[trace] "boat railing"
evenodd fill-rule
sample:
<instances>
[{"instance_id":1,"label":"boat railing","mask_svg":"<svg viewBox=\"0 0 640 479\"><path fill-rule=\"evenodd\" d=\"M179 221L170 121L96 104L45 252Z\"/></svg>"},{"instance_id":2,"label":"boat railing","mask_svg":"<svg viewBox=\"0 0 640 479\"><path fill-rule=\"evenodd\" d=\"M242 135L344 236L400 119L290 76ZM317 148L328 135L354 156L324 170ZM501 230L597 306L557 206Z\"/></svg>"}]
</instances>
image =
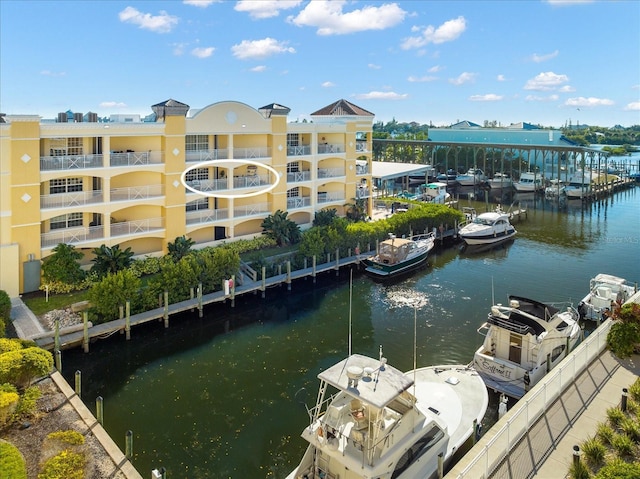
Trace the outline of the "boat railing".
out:
<instances>
[{"instance_id":1,"label":"boat railing","mask_svg":"<svg viewBox=\"0 0 640 479\"><path fill-rule=\"evenodd\" d=\"M520 334L524 335L528 333L535 334L535 331L530 326L515 322L511 320L501 318L488 314L488 323L507 330Z\"/></svg>"}]
</instances>

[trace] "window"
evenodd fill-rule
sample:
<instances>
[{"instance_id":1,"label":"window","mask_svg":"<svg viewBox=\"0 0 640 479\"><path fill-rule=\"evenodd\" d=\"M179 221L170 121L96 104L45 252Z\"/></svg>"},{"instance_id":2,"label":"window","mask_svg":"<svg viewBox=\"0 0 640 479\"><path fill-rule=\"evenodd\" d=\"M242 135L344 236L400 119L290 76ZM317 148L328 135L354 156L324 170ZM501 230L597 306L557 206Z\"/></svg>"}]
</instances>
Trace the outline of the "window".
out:
<instances>
[{"instance_id":1,"label":"window","mask_svg":"<svg viewBox=\"0 0 640 479\"><path fill-rule=\"evenodd\" d=\"M67 151L69 155L83 155L83 139L77 137L67 138Z\"/></svg>"},{"instance_id":2,"label":"window","mask_svg":"<svg viewBox=\"0 0 640 479\"><path fill-rule=\"evenodd\" d=\"M52 138L50 142L50 155L53 156L78 155L83 155L83 138L77 137L72 137L70 138Z\"/></svg>"},{"instance_id":3,"label":"window","mask_svg":"<svg viewBox=\"0 0 640 479\"><path fill-rule=\"evenodd\" d=\"M299 162L297 161L293 162L291 162L287 164L287 172L290 173L300 172Z\"/></svg>"},{"instance_id":4,"label":"window","mask_svg":"<svg viewBox=\"0 0 640 479\"><path fill-rule=\"evenodd\" d=\"M186 135L185 141L185 145L186 151L208 151L209 148L208 143L208 135Z\"/></svg>"},{"instance_id":5,"label":"window","mask_svg":"<svg viewBox=\"0 0 640 479\"><path fill-rule=\"evenodd\" d=\"M209 198L202 198L188 203L187 202L186 209L187 212L191 211L204 210L209 208L208 199Z\"/></svg>"},{"instance_id":6,"label":"window","mask_svg":"<svg viewBox=\"0 0 640 479\"><path fill-rule=\"evenodd\" d=\"M299 134L295 133L288 133L287 136L287 146L290 147L294 147L299 146L300 142L299 138Z\"/></svg>"},{"instance_id":7,"label":"window","mask_svg":"<svg viewBox=\"0 0 640 479\"><path fill-rule=\"evenodd\" d=\"M206 168L197 168L186 173L185 178L187 182L191 181L200 180L209 180L209 170Z\"/></svg>"},{"instance_id":8,"label":"window","mask_svg":"<svg viewBox=\"0 0 640 479\"><path fill-rule=\"evenodd\" d=\"M82 226L83 224L83 213L71 213L67 214L58 216L51 218L50 223L50 230L61 229L73 227Z\"/></svg>"},{"instance_id":9,"label":"window","mask_svg":"<svg viewBox=\"0 0 640 479\"><path fill-rule=\"evenodd\" d=\"M426 434L412 445L399 460L392 475L392 479L396 478L404 472L432 447L436 445L444 436L444 432L435 424Z\"/></svg>"},{"instance_id":10,"label":"window","mask_svg":"<svg viewBox=\"0 0 640 479\"><path fill-rule=\"evenodd\" d=\"M79 192L83 190L83 183L82 178L76 177L72 178L68 178L54 179L50 181L49 190L49 194L58 194L72 192Z\"/></svg>"},{"instance_id":11,"label":"window","mask_svg":"<svg viewBox=\"0 0 640 479\"><path fill-rule=\"evenodd\" d=\"M300 196L300 192L298 187L293 187L295 188L292 188L287 191L287 197L290 198L298 197Z\"/></svg>"}]
</instances>

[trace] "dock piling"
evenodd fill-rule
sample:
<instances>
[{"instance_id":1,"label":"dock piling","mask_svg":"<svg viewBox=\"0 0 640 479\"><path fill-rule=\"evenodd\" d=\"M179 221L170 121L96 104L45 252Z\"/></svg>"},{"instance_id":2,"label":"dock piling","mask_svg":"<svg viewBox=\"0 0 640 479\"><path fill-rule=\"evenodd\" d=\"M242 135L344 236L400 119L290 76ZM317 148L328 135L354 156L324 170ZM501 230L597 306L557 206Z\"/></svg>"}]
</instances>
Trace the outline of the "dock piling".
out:
<instances>
[{"instance_id":1,"label":"dock piling","mask_svg":"<svg viewBox=\"0 0 640 479\"><path fill-rule=\"evenodd\" d=\"M125 455L127 459L131 459L133 456L133 433L130 429L126 432L125 439Z\"/></svg>"},{"instance_id":2,"label":"dock piling","mask_svg":"<svg viewBox=\"0 0 640 479\"><path fill-rule=\"evenodd\" d=\"M89 344L88 323L88 313L87 311L83 311L82 315L83 319L83 349L85 353L89 353Z\"/></svg>"},{"instance_id":3,"label":"dock piling","mask_svg":"<svg viewBox=\"0 0 640 479\"><path fill-rule=\"evenodd\" d=\"M98 396L96 399L96 415L98 422L102 425L104 425L104 415L103 404L103 400L102 396Z\"/></svg>"},{"instance_id":4,"label":"dock piling","mask_svg":"<svg viewBox=\"0 0 640 479\"><path fill-rule=\"evenodd\" d=\"M164 311L163 313L164 327L167 328L169 327L169 320L168 309L169 303L168 296L168 292L166 289L164 292Z\"/></svg>"},{"instance_id":5,"label":"dock piling","mask_svg":"<svg viewBox=\"0 0 640 479\"><path fill-rule=\"evenodd\" d=\"M75 375L75 392L77 396L81 398L81 372L80 370L76 370Z\"/></svg>"},{"instance_id":6,"label":"dock piling","mask_svg":"<svg viewBox=\"0 0 640 479\"><path fill-rule=\"evenodd\" d=\"M131 330L130 317L130 300L127 300L126 302L125 329L125 334L126 340L130 340L131 335L130 330Z\"/></svg>"}]
</instances>

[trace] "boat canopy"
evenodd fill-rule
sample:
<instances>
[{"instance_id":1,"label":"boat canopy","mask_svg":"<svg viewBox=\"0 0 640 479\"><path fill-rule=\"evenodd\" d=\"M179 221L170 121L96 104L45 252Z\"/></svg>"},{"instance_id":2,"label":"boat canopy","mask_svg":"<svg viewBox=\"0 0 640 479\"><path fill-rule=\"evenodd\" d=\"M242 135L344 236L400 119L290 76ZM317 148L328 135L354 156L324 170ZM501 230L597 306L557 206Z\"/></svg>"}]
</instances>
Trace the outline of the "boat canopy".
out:
<instances>
[{"instance_id":1,"label":"boat canopy","mask_svg":"<svg viewBox=\"0 0 640 479\"><path fill-rule=\"evenodd\" d=\"M385 362L361 355L354 354L317 375L320 380L326 382L339 390L344 391L365 403L380 409L385 407L401 394L412 386L415 381L397 369L389 365Z\"/></svg>"},{"instance_id":2,"label":"boat canopy","mask_svg":"<svg viewBox=\"0 0 640 479\"><path fill-rule=\"evenodd\" d=\"M559 309L550 305L530 299L512 295L508 297L511 305L514 300L519 304L517 309L534 316L546 322L557 313L559 312Z\"/></svg>"}]
</instances>

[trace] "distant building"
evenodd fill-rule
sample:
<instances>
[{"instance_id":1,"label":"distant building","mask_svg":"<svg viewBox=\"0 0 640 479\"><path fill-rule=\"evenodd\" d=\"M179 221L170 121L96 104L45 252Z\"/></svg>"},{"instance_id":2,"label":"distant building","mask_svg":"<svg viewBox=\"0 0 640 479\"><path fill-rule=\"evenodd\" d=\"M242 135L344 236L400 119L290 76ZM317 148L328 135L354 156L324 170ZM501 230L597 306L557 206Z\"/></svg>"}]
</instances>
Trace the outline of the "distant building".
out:
<instances>
[{"instance_id":1,"label":"distant building","mask_svg":"<svg viewBox=\"0 0 640 479\"><path fill-rule=\"evenodd\" d=\"M130 247L138 256L166 254L168 244L183 234L195 241L197 248L260 235L264 218L278 210L288 211L288 217L303 228L311 226L316 211L331 207L344 214L344 204L355 198L367 199L370 214L372 130L374 114L342 99L312 113L310 122L287 122L289 108L273 103L257 109L236 101L223 101L192 111L188 105L171 99L152 106L153 114L148 116L115 114L100 122L96 114L61 113L54 123L33 115L5 115L0 119L0 206L0 287L12 296L39 289L40 263L60 243L72 244L85 254L84 263L89 264L92 250L100 245Z\"/></svg>"}]
</instances>

